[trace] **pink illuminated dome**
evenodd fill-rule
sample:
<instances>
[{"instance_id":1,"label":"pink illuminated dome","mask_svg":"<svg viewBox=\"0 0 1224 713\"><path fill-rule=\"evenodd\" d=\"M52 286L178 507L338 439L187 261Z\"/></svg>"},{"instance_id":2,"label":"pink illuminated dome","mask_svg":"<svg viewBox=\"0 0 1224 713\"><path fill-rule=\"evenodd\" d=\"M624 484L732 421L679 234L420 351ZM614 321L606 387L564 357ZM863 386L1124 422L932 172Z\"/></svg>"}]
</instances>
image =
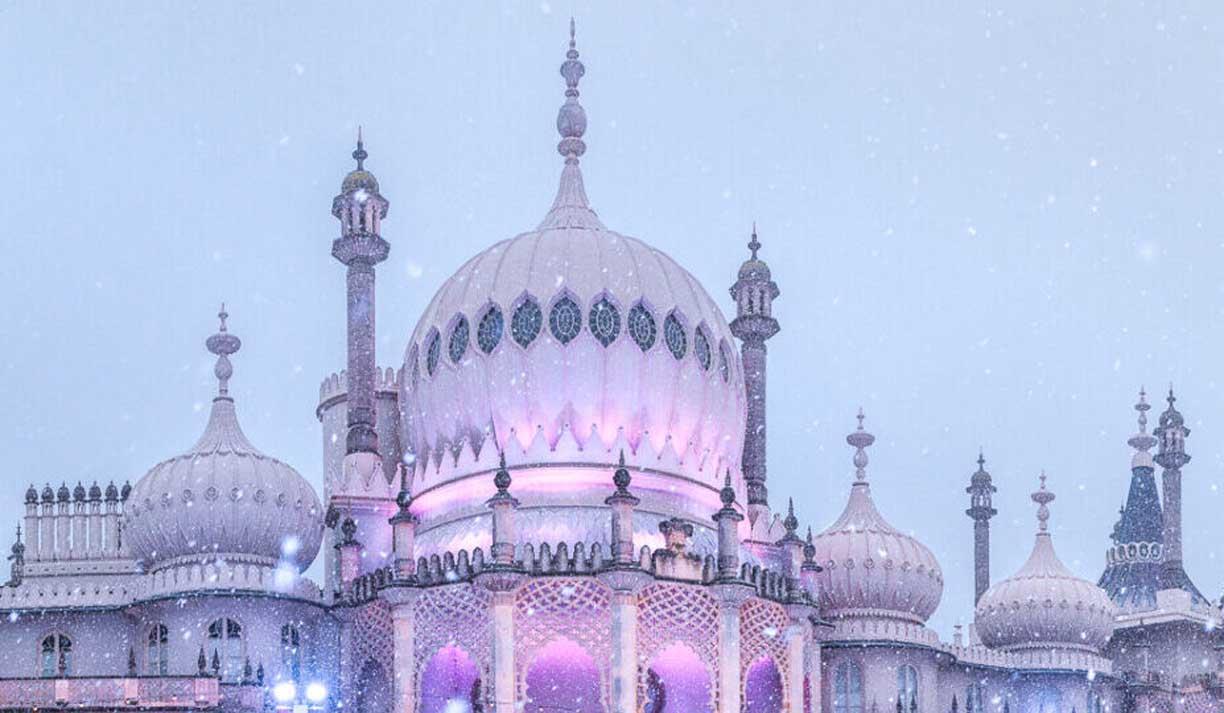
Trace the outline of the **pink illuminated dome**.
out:
<instances>
[{"instance_id":1,"label":"pink illuminated dome","mask_svg":"<svg viewBox=\"0 0 1224 713\"><path fill-rule=\"evenodd\" d=\"M729 468L742 501L741 455L745 423L745 389L736 345L721 310L695 277L668 256L637 239L607 229L588 203L579 166L586 120L576 87L584 70L573 48L561 70L569 89L557 123L565 162L555 202L537 228L498 243L471 258L439 288L414 330L405 352L401 400L404 446L416 456L411 489L417 507L427 519L438 510L482 512L499 454L503 450L517 483L515 497L541 495L548 503L598 506L610 491L612 472L621 454L635 474L635 490L656 490L658 510L705 520L719 508L718 491Z\"/></svg>"}]
</instances>

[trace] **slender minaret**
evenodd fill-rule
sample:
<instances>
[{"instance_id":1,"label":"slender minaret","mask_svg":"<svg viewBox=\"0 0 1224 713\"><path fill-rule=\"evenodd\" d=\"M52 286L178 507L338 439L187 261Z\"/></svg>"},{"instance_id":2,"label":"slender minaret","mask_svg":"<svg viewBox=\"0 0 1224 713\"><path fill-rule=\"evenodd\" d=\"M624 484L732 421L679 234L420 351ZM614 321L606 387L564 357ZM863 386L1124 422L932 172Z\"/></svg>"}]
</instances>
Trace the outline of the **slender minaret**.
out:
<instances>
[{"instance_id":1,"label":"slender minaret","mask_svg":"<svg viewBox=\"0 0 1224 713\"><path fill-rule=\"evenodd\" d=\"M1158 440L1158 451L1153 460L1162 467L1163 515L1163 563L1160 580L1160 589L1182 589L1202 598L1185 572L1182 561L1181 516L1181 468L1191 460L1191 456L1185 452L1185 440L1190 434L1190 430L1184 424L1184 419L1174 406L1176 399L1171 385L1167 397L1168 408L1160 415L1159 424L1153 433Z\"/></svg>"},{"instance_id":2,"label":"slender minaret","mask_svg":"<svg viewBox=\"0 0 1224 713\"><path fill-rule=\"evenodd\" d=\"M347 425L345 470L357 468L361 473L374 466L381 467L375 412L375 266L387 258L390 245L379 235L381 220L386 216L389 204L380 194L378 180L363 167L367 155L359 128L356 150L352 154L358 166L345 177L339 194L333 200L332 214L341 222L341 235L332 243L332 255L347 268Z\"/></svg>"},{"instance_id":3,"label":"slender minaret","mask_svg":"<svg viewBox=\"0 0 1224 713\"><path fill-rule=\"evenodd\" d=\"M779 331L779 323L772 316L772 302L780 293L767 264L758 258L758 252L761 247L754 224L749 247L752 256L739 269L737 280L729 291L736 304L736 316L729 325L733 334L740 339L747 403L747 416L742 461L742 468L747 487L748 513L752 524L768 511L766 448L766 341Z\"/></svg>"},{"instance_id":4,"label":"slender minaret","mask_svg":"<svg viewBox=\"0 0 1224 713\"><path fill-rule=\"evenodd\" d=\"M991 474L984 469L985 460L983 454L979 451L978 469L971 477L970 485L966 489L966 493L970 495L970 507L964 512L973 520L974 542L974 564L975 606L990 585L990 565L989 522L998 512L992 505L992 494L998 491L992 483Z\"/></svg>"}]
</instances>

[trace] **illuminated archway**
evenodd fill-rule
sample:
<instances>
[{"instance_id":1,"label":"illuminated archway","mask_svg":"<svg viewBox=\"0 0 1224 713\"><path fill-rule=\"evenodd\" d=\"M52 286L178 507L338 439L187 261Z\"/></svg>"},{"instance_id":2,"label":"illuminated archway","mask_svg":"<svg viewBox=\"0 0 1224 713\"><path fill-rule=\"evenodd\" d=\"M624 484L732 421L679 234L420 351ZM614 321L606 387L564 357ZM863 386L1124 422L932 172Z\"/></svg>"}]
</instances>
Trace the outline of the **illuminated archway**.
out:
<instances>
[{"instance_id":1,"label":"illuminated archway","mask_svg":"<svg viewBox=\"0 0 1224 713\"><path fill-rule=\"evenodd\" d=\"M604 713L600 690L600 675L594 660L581 646L567 639L557 638L541 648L534 657L525 677L525 713Z\"/></svg>"},{"instance_id":2,"label":"illuminated archway","mask_svg":"<svg viewBox=\"0 0 1224 713\"><path fill-rule=\"evenodd\" d=\"M642 692L643 713L713 713L713 683L711 673L701 659L691 647L679 642L666 645L650 661L644 673Z\"/></svg>"},{"instance_id":3,"label":"illuminated archway","mask_svg":"<svg viewBox=\"0 0 1224 713\"><path fill-rule=\"evenodd\" d=\"M389 680L383 667L374 660L368 660L362 668L358 680L355 701L356 713L384 713L392 709L392 694Z\"/></svg>"},{"instance_id":4,"label":"illuminated archway","mask_svg":"<svg viewBox=\"0 0 1224 713\"><path fill-rule=\"evenodd\" d=\"M744 712L749 713L780 713L783 709L783 691L782 680L778 667L770 657L760 657L748 669L744 685Z\"/></svg>"},{"instance_id":5,"label":"illuminated archway","mask_svg":"<svg viewBox=\"0 0 1224 713\"><path fill-rule=\"evenodd\" d=\"M441 649L433 655L422 669L420 683L420 713L470 713L482 697L482 686L477 667L468 654L452 644Z\"/></svg>"}]
</instances>

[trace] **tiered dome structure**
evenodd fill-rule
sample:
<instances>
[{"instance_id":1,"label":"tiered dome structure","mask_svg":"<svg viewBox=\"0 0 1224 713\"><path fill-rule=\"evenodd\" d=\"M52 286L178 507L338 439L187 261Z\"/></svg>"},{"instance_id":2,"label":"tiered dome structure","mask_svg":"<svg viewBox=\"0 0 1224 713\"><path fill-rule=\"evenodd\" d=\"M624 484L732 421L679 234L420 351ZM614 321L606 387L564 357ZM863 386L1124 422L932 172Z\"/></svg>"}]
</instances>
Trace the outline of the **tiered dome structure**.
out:
<instances>
[{"instance_id":1,"label":"tiered dome structure","mask_svg":"<svg viewBox=\"0 0 1224 713\"><path fill-rule=\"evenodd\" d=\"M718 491L729 467L742 502L741 453L744 439L745 389L734 339L717 304L691 274L665 254L639 240L608 229L589 205L579 165L587 119L578 99L578 83L585 70L572 43L561 71L568 89L557 120L564 166L554 204L536 229L498 243L469 260L439 288L413 332L405 354L401 400L405 446L417 457L412 486L414 508L428 519L435 510L463 513L465 502L481 513L487 492L457 485L472 475L490 475L502 451L514 471L520 498L551 491L550 504L605 480L623 450L627 465L649 473L633 480L650 509L649 490L669 498L672 511L706 521L719 506Z\"/></svg>"},{"instance_id":2,"label":"tiered dome structure","mask_svg":"<svg viewBox=\"0 0 1224 713\"><path fill-rule=\"evenodd\" d=\"M920 541L894 528L878 511L871 496L866 474L868 457L865 450L876 438L863 429L863 414L860 409L858 429L845 438L854 449L855 477L845 509L833 524L814 538L815 560L824 570L818 574L821 611L826 618L877 617L923 624L937 608L943 589L942 570L933 553Z\"/></svg>"},{"instance_id":3,"label":"tiered dome structure","mask_svg":"<svg viewBox=\"0 0 1224 713\"><path fill-rule=\"evenodd\" d=\"M1027 561L1016 574L992 586L980 600L975 613L976 630L983 643L989 647L1012 651L1077 651L1098 655L1111 637L1115 606L1104 590L1088 581L1077 577L1060 561L1054 549L1048 527L1049 512L1048 505L1056 496L1046 489L1046 476L1042 473L1040 489L1031 495L1038 508L1039 527L1032 552Z\"/></svg>"},{"instance_id":4,"label":"tiered dome structure","mask_svg":"<svg viewBox=\"0 0 1224 713\"><path fill-rule=\"evenodd\" d=\"M222 307L220 330L207 340L207 349L218 357L214 372L220 383L203 436L188 451L157 464L135 484L129 498L124 532L130 552L149 572L180 564L221 559L267 566L290 566L301 572L318 554L322 533L322 511L312 486L292 467L259 451L247 438L238 423L234 401L228 393L228 381L233 371L228 357L239 350L242 342L226 328L227 312Z\"/></svg>"}]
</instances>

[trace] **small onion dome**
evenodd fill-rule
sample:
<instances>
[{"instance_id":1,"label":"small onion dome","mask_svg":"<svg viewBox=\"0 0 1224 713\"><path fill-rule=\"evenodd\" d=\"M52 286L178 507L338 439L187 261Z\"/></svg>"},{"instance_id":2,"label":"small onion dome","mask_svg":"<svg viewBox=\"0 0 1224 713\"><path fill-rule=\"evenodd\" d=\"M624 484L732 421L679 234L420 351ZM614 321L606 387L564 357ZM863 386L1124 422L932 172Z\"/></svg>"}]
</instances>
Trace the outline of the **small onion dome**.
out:
<instances>
[{"instance_id":1,"label":"small onion dome","mask_svg":"<svg viewBox=\"0 0 1224 713\"><path fill-rule=\"evenodd\" d=\"M38 493L35 487L31 484L28 488L25 495L25 502L28 504L32 504L38 502Z\"/></svg>"},{"instance_id":2,"label":"small onion dome","mask_svg":"<svg viewBox=\"0 0 1224 713\"><path fill-rule=\"evenodd\" d=\"M936 609L942 596L943 580L940 566L933 553L923 543L891 526L875 507L866 478L865 470L868 460L865 448L874 442L874 436L864 431L860 410L858 430L847 437L847 442L856 449L854 460L856 475L846 507L838 519L826 530L813 538L814 560L824 570L819 573L818 588L822 614L829 618L854 617L880 617L901 619L916 623L924 623Z\"/></svg>"},{"instance_id":3,"label":"small onion dome","mask_svg":"<svg viewBox=\"0 0 1224 713\"><path fill-rule=\"evenodd\" d=\"M86 498L86 490L81 482L78 483L73 490L73 500L76 502L83 502Z\"/></svg>"},{"instance_id":4,"label":"small onion dome","mask_svg":"<svg viewBox=\"0 0 1224 713\"><path fill-rule=\"evenodd\" d=\"M105 500L113 502L118 500L118 491L113 481L111 481L106 488L105 493Z\"/></svg>"},{"instance_id":5,"label":"small onion dome","mask_svg":"<svg viewBox=\"0 0 1224 713\"><path fill-rule=\"evenodd\" d=\"M982 642L989 647L1007 650L1040 649L1067 649L1099 653L1111 636L1116 608L1105 590L1071 573L1058 557L1047 529L1048 511L1047 505L1055 496L1045 489L1045 477L1043 473L1041 487L1032 497L1038 504L1039 531L1030 557L1018 572L988 589L979 602L975 614L975 625Z\"/></svg>"},{"instance_id":6,"label":"small onion dome","mask_svg":"<svg viewBox=\"0 0 1224 713\"><path fill-rule=\"evenodd\" d=\"M55 498L55 494L50 485L48 483L42 491L41 496L42 502L47 503L54 502Z\"/></svg>"},{"instance_id":7,"label":"small onion dome","mask_svg":"<svg viewBox=\"0 0 1224 713\"><path fill-rule=\"evenodd\" d=\"M57 495L58 501L63 502L68 502L70 498L70 491L66 484L67 483L62 483L58 490Z\"/></svg>"},{"instance_id":8,"label":"small onion dome","mask_svg":"<svg viewBox=\"0 0 1224 713\"><path fill-rule=\"evenodd\" d=\"M132 486L129 481L125 481L120 491L120 500L126 501L129 497L132 490Z\"/></svg>"},{"instance_id":9,"label":"small onion dome","mask_svg":"<svg viewBox=\"0 0 1224 713\"><path fill-rule=\"evenodd\" d=\"M88 495L90 501L98 501L102 499L102 491L96 480L90 487Z\"/></svg>"},{"instance_id":10,"label":"small onion dome","mask_svg":"<svg viewBox=\"0 0 1224 713\"><path fill-rule=\"evenodd\" d=\"M242 432L237 419L234 401L228 394L227 385L232 369L227 356L237 351L241 342L225 331L223 308L221 332L208 339L209 349L219 357L214 371L219 381L219 393L213 401L209 421L202 436L192 448L153 467L131 490L129 506L125 507L125 528L133 555L149 570L201 558L231 557L270 566L283 562L302 570L314 560L322 539L322 508L312 486L290 466L257 450ZM108 499L117 494L113 484L108 489Z\"/></svg>"},{"instance_id":11,"label":"small onion dome","mask_svg":"<svg viewBox=\"0 0 1224 713\"><path fill-rule=\"evenodd\" d=\"M766 263L758 258L758 254L761 244L758 239L755 223L748 246L751 252L751 257L742 264L738 272L738 280L768 282L772 279L770 269Z\"/></svg>"},{"instance_id":12,"label":"small onion dome","mask_svg":"<svg viewBox=\"0 0 1224 713\"><path fill-rule=\"evenodd\" d=\"M364 168L364 161L369 155L364 149L360 128L359 127L357 147L352 155L357 162L357 168L347 174L342 183L341 193L346 194L360 190L364 190L370 193L379 193L379 185L375 176Z\"/></svg>"}]
</instances>

